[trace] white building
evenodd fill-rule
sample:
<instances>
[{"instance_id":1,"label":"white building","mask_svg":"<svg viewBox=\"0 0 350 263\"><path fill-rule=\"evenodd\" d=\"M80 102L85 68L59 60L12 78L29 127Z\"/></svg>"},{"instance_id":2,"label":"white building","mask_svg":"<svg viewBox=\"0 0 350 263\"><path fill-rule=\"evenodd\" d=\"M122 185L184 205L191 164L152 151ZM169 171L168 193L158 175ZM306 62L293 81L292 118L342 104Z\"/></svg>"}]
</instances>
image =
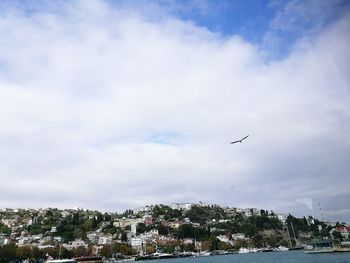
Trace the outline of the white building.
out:
<instances>
[{"instance_id":1,"label":"white building","mask_svg":"<svg viewBox=\"0 0 350 263\"><path fill-rule=\"evenodd\" d=\"M246 208L242 210L244 211L243 212L245 216L249 217L253 216L257 216L260 215L260 210L259 210L256 208Z\"/></svg>"},{"instance_id":2,"label":"white building","mask_svg":"<svg viewBox=\"0 0 350 263\"><path fill-rule=\"evenodd\" d=\"M148 212L152 212L153 208L153 205L146 205L145 207L134 209L132 210L133 214L136 214L146 212L146 213Z\"/></svg>"},{"instance_id":3,"label":"white building","mask_svg":"<svg viewBox=\"0 0 350 263\"><path fill-rule=\"evenodd\" d=\"M173 203L172 205L171 203L171 208L174 209L187 211L191 209L192 205L193 204L187 203Z\"/></svg>"},{"instance_id":4,"label":"white building","mask_svg":"<svg viewBox=\"0 0 350 263\"><path fill-rule=\"evenodd\" d=\"M29 245L32 240L30 237L23 237L19 238L19 239L17 243L19 247Z\"/></svg>"},{"instance_id":5,"label":"white building","mask_svg":"<svg viewBox=\"0 0 350 263\"><path fill-rule=\"evenodd\" d=\"M132 238L131 239L131 244L132 248L136 249L140 249L142 247L142 243L143 243L141 238L139 237L134 237Z\"/></svg>"},{"instance_id":6,"label":"white building","mask_svg":"<svg viewBox=\"0 0 350 263\"><path fill-rule=\"evenodd\" d=\"M67 244L63 244L63 247L69 250L73 249L74 248L84 247L86 248L89 246L82 240L74 240L76 241L72 241Z\"/></svg>"},{"instance_id":7,"label":"white building","mask_svg":"<svg viewBox=\"0 0 350 263\"><path fill-rule=\"evenodd\" d=\"M54 236L53 240L59 242L59 243L63 241L63 238L60 236Z\"/></svg>"},{"instance_id":8,"label":"white building","mask_svg":"<svg viewBox=\"0 0 350 263\"><path fill-rule=\"evenodd\" d=\"M7 245L9 243L9 239L3 234L0 234L0 247L4 245Z\"/></svg>"},{"instance_id":9,"label":"white building","mask_svg":"<svg viewBox=\"0 0 350 263\"><path fill-rule=\"evenodd\" d=\"M116 227L124 228L128 226L131 226L133 224L137 224L142 222L142 219L140 218L131 219L129 218L121 218L123 219L118 219L113 222L113 226Z\"/></svg>"},{"instance_id":10,"label":"white building","mask_svg":"<svg viewBox=\"0 0 350 263\"><path fill-rule=\"evenodd\" d=\"M285 224L287 219L288 215L284 214L277 214L277 218L284 224Z\"/></svg>"},{"instance_id":11,"label":"white building","mask_svg":"<svg viewBox=\"0 0 350 263\"><path fill-rule=\"evenodd\" d=\"M235 240L246 240L247 239L243 233L235 233L237 234L232 234L232 239Z\"/></svg>"},{"instance_id":12,"label":"white building","mask_svg":"<svg viewBox=\"0 0 350 263\"><path fill-rule=\"evenodd\" d=\"M131 236L136 236L137 230L137 224L133 223L131 225Z\"/></svg>"},{"instance_id":13,"label":"white building","mask_svg":"<svg viewBox=\"0 0 350 263\"><path fill-rule=\"evenodd\" d=\"M112 243L112 241L113 239L111 235L106 235L104 236L100 236L98 241L98 245L111 245Z\"/></svg>"},{"instance_id":14,"label":"white building","mask_svg":"<svg viewBox=\"0 0 350 263\"><path fill-rule=\"evenodd\" d=\"M230 243L231 245L232 241L226 236L224 235L221 235L217 236L217 239L222 242L226 243Z\"/></svg>"},{"instance_id":15,"label":"white building","mask_svg":"<svg viewBox=\"0 0 350 263\"><path fill-rule=\"evenodd\" d=\"M97 243L99 241L100 233L96 232L89 232L88 234L87 232L87 237L90 242L93 243Z\"/></svg>"},{"instance_id":16,"label":"white building","mask_svg":"<svg viewBox=\"0 0 350 263\"><path fill-rule=\"evenodd\" d=\"M67 215L68 217L70 213L67 211L62 211L61 213L63 218L67 217Z\"/></svg>"}]
</instances>

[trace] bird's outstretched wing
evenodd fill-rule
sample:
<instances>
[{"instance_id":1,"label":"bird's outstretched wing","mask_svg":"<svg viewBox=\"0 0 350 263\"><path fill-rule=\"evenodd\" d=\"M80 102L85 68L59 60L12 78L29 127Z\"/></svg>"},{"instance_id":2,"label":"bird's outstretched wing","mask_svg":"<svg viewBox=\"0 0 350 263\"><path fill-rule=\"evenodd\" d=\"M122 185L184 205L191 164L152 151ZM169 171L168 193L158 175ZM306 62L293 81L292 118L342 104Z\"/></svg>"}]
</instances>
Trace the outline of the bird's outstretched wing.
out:
<instances>
[{"instance_id":1,"label":"bird's outstretched wing","mask_svg":"<svg viewBox=\"0 0 350 263\"><path fill-rule=\"evenodd\" d=\"M242 141L249 137L249 135L248 135L243 138L242 139L231 142L230 144L234 144L239 142L242 143Z\"/></svg>"},{"instance_id":2,"label":"bird's outstretched wing","mask_svg":"<svg viewBox=\"0 0 350 263\"><path fill-rule=\"evenodd\" d=\"M240 140L242 141L249 137L249 135L246 136Z\"/></svg>"}]
</instances>

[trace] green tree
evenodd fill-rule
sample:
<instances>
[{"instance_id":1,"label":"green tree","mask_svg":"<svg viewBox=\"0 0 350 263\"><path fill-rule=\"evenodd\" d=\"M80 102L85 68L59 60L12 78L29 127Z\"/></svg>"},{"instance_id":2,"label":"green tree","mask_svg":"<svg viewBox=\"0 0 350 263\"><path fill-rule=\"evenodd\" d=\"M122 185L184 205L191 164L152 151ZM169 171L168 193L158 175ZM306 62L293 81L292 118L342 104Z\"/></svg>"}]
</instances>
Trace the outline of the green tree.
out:
<instances>
[{"instance_id":1,"label":"green tree","mask_svg":"<svg viewBox=\"0 0 350 263\"><path fill-rule=\"evenodd\" d=\"M20 259L28 259L32 257L32 252L31 247L27 246L22 246L24 247L20 247L16 248L16 257Z\"/></svg>"},{"instance_id":2,"label":"green tree","mask_svg":"<svg viewBox=\"0 0 350 263\"><path fill-rule=\"evenodd\" d=\"M123 242L127 242L127 235L124 231L121 236L121 241Z\"/></svg>"},{"instance_id":3,"label":"green tree","mask_svg":"<svg viewBox=\"0 0 350 263\"><path fill-rule=\"evenodd\" d=\"M168 235L169 231L169 229L165 226L161 224L160 223L157 227L157 228L159 235Z\"/></svg>"},{"instance_id":4,"label":"green tree","mask_svg":"<svg viewBox=\"0 0 350 263\"><path fill-rule=\"evenodd\" d=\"M340 242L343 241L343 238L340 232L338 231L334 231L332 234L334 240L336 240Z\"/></svg>"},{"instance_id":5,"label":"green tree","mask_svg":"<svg viewBox=\"0 0 350 263\"><path fill-rule=\"evenodd\" d=\"M3 233L7 235L10 235L11 231L12 230L1 222L0 223L0 233Z\"/></svg>"},{"instance_id":6,"label":"green tree","mask_svg":"<svg viewBox=\"0 0 350 263\"><path fill-rule=\"evenodd\" d=\"M140 234L146 232L146 225L143 223L138 223L136 229L137 234Z\"/></svg>"},{"instance_id":7,"label":"green tree","mask_svg":"<svg viewBox=\"0 0 350 263\"><path fill-rule=\"evenodd\" d=\"M110 245L105 245L105 247L104 245L100 251L100 255L104 257L108 258L112 257L112 249Z\"/></svg>"},{"instance_id":8,"label":"green tree","mask_svg":"<svg viewBox=\"0 0 350 263\"><path fill-rule=\"evenodd\" d=\"M178 230L178 234L177 234L179 238L193 238L194 236L194 230L192 225L190 224L183 224L179 226Z\"/></svg>"},{"instance_id":9,"label":"green tree","mask_svg":"<svg viewBox=\"0 0 350 263\"><path fill-rule=\"evenodd\" d=\"M6 245L2 247L0 247L0 263L7 263L14 259L15 259L16 255L16 248L14 244L9 244L11 245Z\"/></svg>"}]
</instances>

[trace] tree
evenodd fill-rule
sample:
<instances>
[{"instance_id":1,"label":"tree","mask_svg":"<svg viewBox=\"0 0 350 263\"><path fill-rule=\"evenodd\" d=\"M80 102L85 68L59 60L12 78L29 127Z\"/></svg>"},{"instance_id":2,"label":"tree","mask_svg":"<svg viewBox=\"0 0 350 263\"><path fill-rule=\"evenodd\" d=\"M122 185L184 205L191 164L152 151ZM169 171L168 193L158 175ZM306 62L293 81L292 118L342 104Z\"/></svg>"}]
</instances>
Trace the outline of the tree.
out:
<instances>
[{"instance_id":1,"label":"tree","mask_svg":"<svg viewBox=\"0 0 350 263\"><path fill-rule=\"evenodd\" d=\"M127 235L124 231L121 236L121 241L123 242L127 242Z\"/></svg>"},{"instance_id":2,"label":"tree","mask_svg":"<svg viewBox=\"0 0 350 263\"><path fill-rule=\"evenodd\" d=\"M111 221L111 215L107 213L105 213L103 217L105 218L103 218L105 222L106 221Z\"/></svg>"},{"instance_id":3,"label":"tree","mask_svg":"<svg viewBox=\"0 0 350 263\"><path fill-rule=\"evenodd\" d=\"M108 258L112 257L112 249L110 245L105 245L100 251L100 255L104 257Z\"/></svg>"},{"instance_id":4,"label":"tree","mask_svg":"<svg viewBox=\"0 0 350 263\"><path fill-rule=\"evenodd\" d=\"M256 234L253 238L253 242L255 247L262 247L263 245L263 236L260 234Z\"/></svg>"},{"instance_id":5,"label":"tree","mask_svg":"<svg viewBox=\"0 0 350 263\"><path fill-rule=\"evenodd\" d=\"M136 231L138 235L139 234L146 232L146 225L143 223L138 223L136 227Z\"/></svg>"},{"instance_id":6,"label":"tree","mask_svg":"<svg viewBox=\"0 0 350 263\"><path fill-rule=\"evenodd\" d=\"M179 226L178 231L178 237L181 238L192 238L194 237L194 233L193 226L190 224L183 224Z\"/></svg>"},{"instance_id":7,"label":"tree","mask_svg":"<svg viewBox=\"0 0 350 263\"><path fill-rule=\"evenodd\" d=\"M338 231L334 231L332 234L334 240L341 241L339 242L343 241L343 238L340 232Z\"/></svg>"},{"instance_id":8,"label":"tree","mask_svg":"<svg viewBox=\"0 0 350 263\"><path fill-rule=\"evenodd\" d=\"M159 235L168 235L169 231L169 230L166 226L159 224L157 227L157 228Z\"/></svg>"},{"instance_id":9,"label":"tree","mask_svg":"<svg viewBox=\"0 0 350 263\"><path fill-rule=\"evenodd\" d=\"M201 250L204 251L211 251L212 249L212 242L209 240L204 240L206 241L202 241L201 246Z\"/></svg>"},{"instance_id":10,"label":"tree","mask_svg":"<svg viewBox=\"0 0 350 263\"><path fill-rule=\"evenodd\" d=\"M2 247L0 247L0 263L7 263L14 259L16 256L16 249L14 244L9 244L11 245L6 245Z\"/></svg>"},{"instance_id":11,"label":"tree","mask_svg":"<svg viewBox=\"0 0 350 263\"><path fill-rule=\"evenodd\" d=\"M129 245L120 243L114 243L112 247L112 253L120 253L124 255L133 255L135 252Z\"/></svg>"},{"instance_id":12,"label":"tree","mask_svg":"<svg viewBox=\"0 0 350 263\"><path fill-rule=\"evenodd\" d=\"M11 231L12 230L1 222L0 223L0 233L3 233L7 235L10 235Z\"/></svg>"},{"instance_id":13,"label":"tree","mask_svg":"<svg viewBox=\"0 0 350 263\"><path fill-rule=\"evenodd\" d=\"M27 246L22 246L24 247L18 247L16 250L16 257L20 259L27 259L32 257L32 254L31 247Z\"/></svg>"},{"instance_id":14,"label":"tree","mask_svg":"<svg viewBox=\"0 0 350 263\"><path fill-rule=\"evenodd\" d=\"M39 259L43 257L42 251L38 248L37 247L33 247L32 250L32 258L37 259ZM67 256L66 258L68 258Z\"/></svg>"},{"instance_id":15,"label":"tree","mask_svg":"<svg viewBox=\"0 0 350 263\"><path fill-rule=\"evenodd\" d=\"M243 222L242 226L241 227L241 232L246 236L253 237L256 233L257 235L257 229L256 225L252 224L248 222Z\"/></svg>"}]
</instances>

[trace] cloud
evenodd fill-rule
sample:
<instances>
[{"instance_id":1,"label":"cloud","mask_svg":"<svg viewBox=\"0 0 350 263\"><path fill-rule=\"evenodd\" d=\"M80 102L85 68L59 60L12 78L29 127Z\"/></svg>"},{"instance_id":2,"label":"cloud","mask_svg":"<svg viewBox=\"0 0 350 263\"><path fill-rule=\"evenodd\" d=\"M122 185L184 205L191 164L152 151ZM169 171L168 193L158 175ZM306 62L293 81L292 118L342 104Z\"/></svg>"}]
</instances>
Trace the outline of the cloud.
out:
<instances>
[{"instance_id":1,"label":"cloud","mask_svg":"<svg viewBox=\"0 0 350 263\"><path fill-rule=\"evenodd\" d=\"M166 14L159 20L151 20L140 11L114 6L107 2L89 1L62 5L29 13L20 11L17 7L4 9L0 17L0 32L3 37L0 46L0 177L3 189L0 195L0 206L45 206L97 208L104 210L120 210L152 203L169 203L179 201L202 201L227 205L258 207L299 214L309 213L309 209L300 207L300 200L337 200L337 195L348 195L350 138L349 79L349 15L343 15L310 39L300 38L291 52L285 59L266 62L260 48L249 43L237 35L227 37ZM251 135L244 143L232 146L228 143L247 134ZM347 203L340 199L339 211L345 211Z\"/></svg>"},{"instance_id":2,"label":"cloud","mask_svg":"<svg viewBox=\"0 0 350 263\"><path fill-rule=\"evenodd\" d=\"M306 41L312 41L313 38L318 35L335 20L349 13L350 7L349 2L343 0L327 1L307 0L309 1L292 0L290 1L272 1L269 5L271 10L276 12L275 16L269 22L269 27L262 41L262 47L269 56L275 58L288 56L289 52L293 49L296 43L302 38Z\"/></svg>"}]
</instances>

